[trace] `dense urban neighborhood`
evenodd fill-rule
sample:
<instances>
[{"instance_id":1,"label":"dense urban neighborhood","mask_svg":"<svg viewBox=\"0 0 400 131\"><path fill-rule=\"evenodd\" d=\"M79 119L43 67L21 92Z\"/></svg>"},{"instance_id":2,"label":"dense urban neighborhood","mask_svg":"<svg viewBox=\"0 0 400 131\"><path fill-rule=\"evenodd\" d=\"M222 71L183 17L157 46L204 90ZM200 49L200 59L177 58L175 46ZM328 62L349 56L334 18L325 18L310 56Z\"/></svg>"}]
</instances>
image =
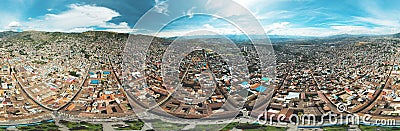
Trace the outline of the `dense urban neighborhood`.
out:
<instances>
[{"instance_id":1,"label":"dense urban neighborhood","mask_svg":"<svg viewBox=\"0 0 400 131\"><path fill-rule=\"evenodd\" d=\"M262 126L290 127L291 122L304 123L304 119L293 120L290 116L315 116L314 120L321 124L299 124L316 128L327 123L326 113L367 115L371 116L371 120L385 120L394 126L399 124L400 104L400 38L395 35L373 36L336 36L320 38L287 39L283 40L271 39L273 50L270 55L277 61L266 69L274 73L263 74L264 68L258 54L256 48L247 40L233 40L237 52L229 54L219 54L221 48L234 49L217 42L224 43L218 38L198 38L181 41L177 44L196 43L184 56L176 52L186 52L174 49L171 56L166 55L168 48L174 47L174 38L162 38L140 35L131 35L120 33L91 31L82 33L69 33L26 31L24 32L2 32L0 39L0 80L1 84L0 97L0 125L17 125L54 120L56 124L62 123L68 126L76 122L95 122L81 124L96 128L96 124L109 122L120 123L112 129L127 127L132 124L125 121L138 121L137 113L148 112L160 115L160 119L173 116L184 119L196 119L210 117L215 119L233 116L237 122L246 121L256 122L257 117L269 122ZM152 39L149 47L137 46L145 43L147 39ZM201 44L214 43L214 48L206 48ZM230 57L242 63L233 65ZM245 68L245 72L233 72L238 68ZM134 36L133 42L128 40ZM241 56L242 60L238 58L232 56ZM286 118L278 118L283 114ZM175 67L165 66L175 64ZM134 51L148 51L146 53ZM356 123L345 123L351 125Z\"/></svg>"}]
</instances>

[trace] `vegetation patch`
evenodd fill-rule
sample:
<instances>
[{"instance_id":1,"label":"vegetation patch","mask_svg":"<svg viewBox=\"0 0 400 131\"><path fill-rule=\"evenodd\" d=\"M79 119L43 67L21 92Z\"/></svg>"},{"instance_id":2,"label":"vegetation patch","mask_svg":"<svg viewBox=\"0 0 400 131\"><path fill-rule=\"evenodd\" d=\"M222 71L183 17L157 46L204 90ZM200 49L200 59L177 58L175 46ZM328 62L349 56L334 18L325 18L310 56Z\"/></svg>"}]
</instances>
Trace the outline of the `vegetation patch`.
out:
<instances>
[{"instance_id":1,"label":"vegetation patch","mask_svg":"<svg viewBox=\"0 0 400 131\"><path fill-rule=\"evenodd\" d=\"M140 121L125 121L123 122L127 125L122 125L118 124L114 125L113 126L115 130L142 130L143 126L144 126L144 122L143 122L139 120Z\"/></svg>"},{"instance_id":2,"label":"vegetation patch","mask_svg":"<svg viewBox=\"0 0 400 131\"><path fill-rule=\"evenodd\" d=\"M283 131L287 130L287 128L281 127L268 126L264 125L257 124L243 123L242 123L235 122L231 123L226 126L222 129L220 130L223 131L229 131L233 129L234 128L235 128L248 131L266 131L264 130L271 131Z\"/></svg>"},{"instance_id":3,"label":"vegetation patch","mask_svg":"<svg viewBox=\"0 0 400 131\"><path fill-rule=\"evenodd\" d=\"M23 125L17 126L18 131L19 130L28 131L59 131L59 128L61 128L54 123L56 122L43 122L43 123L36 125Z\"/></svg>"},{"instance_id":4,"label":"vegetation patch","mask_svg":"<svg viewBox=\"0 0 400 131\"><path fill-rule=\"evenodd\" d=\"M72 130L87 131L102 131L102 124L93 124L86 122L73 122L62 120L60 120L60 123L64 125L70 129L68 130Z\"/></svg>"}]
</instances>

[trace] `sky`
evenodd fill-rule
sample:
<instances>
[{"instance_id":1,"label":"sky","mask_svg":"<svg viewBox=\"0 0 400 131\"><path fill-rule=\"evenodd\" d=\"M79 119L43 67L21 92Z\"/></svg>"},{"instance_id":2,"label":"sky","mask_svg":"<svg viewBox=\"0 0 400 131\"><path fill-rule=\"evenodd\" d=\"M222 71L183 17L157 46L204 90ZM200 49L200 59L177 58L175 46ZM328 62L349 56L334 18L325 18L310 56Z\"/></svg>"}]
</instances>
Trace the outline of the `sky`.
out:
<instances>
[{"instance_id":1,"label":"sky","mask_svg":"<svg viewBox=\"0 0 400 131\"><path fill-rule=\"evenodd\" d=\"M0 6L0 31L24 31L31 30L57 32L82 32L94 30L126 33L149 34L156 32L161 36L177 36L186 34L195 30L205 30L212 31L223 34L237 34L246 29L236 27L253 28L248 30L261 30L268 35L318 36L326 36L342 34L369 34L378 35L400 33L400 8L398 8L400 1L386 0L274 0L233 0L233 3L228 0L170 0L166 1L160 0L54 0L50 1L46 0L3 0ZM199 15L202 13L207 13L207 15ZM240 5L244 10L236 6ZM147 15L147 19L142 17Z\"/></svg>"}]
</instances>

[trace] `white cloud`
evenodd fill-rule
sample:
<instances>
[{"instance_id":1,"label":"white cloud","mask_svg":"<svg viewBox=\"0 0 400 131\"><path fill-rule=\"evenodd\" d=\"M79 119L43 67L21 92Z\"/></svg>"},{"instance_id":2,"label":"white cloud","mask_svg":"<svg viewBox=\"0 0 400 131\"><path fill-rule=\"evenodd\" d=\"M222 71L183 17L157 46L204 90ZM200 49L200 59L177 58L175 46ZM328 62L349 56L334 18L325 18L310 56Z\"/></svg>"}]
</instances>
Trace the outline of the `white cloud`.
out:
<instances>
[{"instance_id":1,"label":"white cloud","mask_svg":"<svg viewBox=\"0 0 400 131\"><path fill-rule=\"evenodd\" d=\"M169 6L165 1L155 0L154 12L155 11L158 13L164 14L168 16L168 8Z\"/></svg>"},{"instance_id":2,"label":"white cloud","mask_svg":"<svg viewBox=\"0 0 400 131\"><path fill-rule=\"evenodd\" d=\"M341 26L332 26L328 28L308 27L290 27L283 28L279 30L274 30L268 33L267 35L281 35L302 36L328 36L340 34L350 34L354 35L365 34L374 34L378 35L391 34L398 33L400 30L398 29L387 27L379 27L369 28L362 26L348 26L345 25Z\"/></svg>"},{"instance_id":3,"label":"white cloud","mask_svg":"<svg viewBox=\"0 0 400 131\"><path fill-rule=\"evenodd\" d=\"M118 24L110 23L105 24L107 25L102 25L98 27L106 28L101 31L109 31L123 33L129 33L134 32L134 29L131 28L127 25L129 24L125 22L121 22L121 23L117 25Z\"/></svg>"},{"instance_id":4,"label":"white cloud","mask_svg":"<svg viewBox=\"0 0 400 131\"><path fill-rule=\"evenodd\" d=\"M93 28L79 27L78 28L74 28L69 30L69 32L79 32L92 31L95 29Z\"/></svg>"},{"instance_id":5,"label":"white cloud","mask_svg":"<svg viewBox=\"0 0 400 131\"><path fill-rule=\"evenodd\" d=\"M325 28L307 27L289 27L284 29L278 30L274 30L266 34L269 35L282 35L299 36L328 36L333 34L332 30L330 29Z\"/></svg>"},{"instance_id":6,"label":"white cloud","mask_svg":"<svg viewBox=\"0 0 400 131\"><path fill-rule=\"evenodd\" d=\"M399 15L400 11L398 8L392 8L397 6L394 6L399 4L399 3L395 1L391 1L391 5L384 6L380 6L383 4L379 3L382 1L362 1L360 3L365 12L368 14L368 17L353 17L355 22L360 22L372 24L376 25L380 25L379 26L369 30L371 31L369 32L377 32L380 34L385 34L398 33L399 30L400 32L400 19Z\"/></svg>"},{"instance_id":7,"label":"white cloud","mask_svg":"<svg viewBox=\"0 0 400 131\"><path fill-rule=\"evenodd\" d=\"M10 22L8 25L8 27L12 27L10 28L17 27L21 27L22 26L20 22L12 21L14 22Z\"/></svg>"},{"instance_id":8,"label":"white cloud","mask_svg":"<svg viewBox=\"0 0 400 131\"><path fill-rule=\"evenodd\" d=\"M288 22L281 22L277 23L273 23L272 25L265 27L265 31L268 33L275 32L282 29L288 28L288 27L290 23Z\"/></svg>"},{"instance_id":9,"label":"white cloud","mask_svg":"<svg viewBox=\"0 0 400 131\"><path fill-rule=\"evenodd\" d=\"M214 27L209 24L204 24L203 27L207 29L214 29Z\"/></svg>"},{"instance_id":10,"label":"white cloud","mask_svg":"<svg viewBox=\"0 0 400 131\"><path fill-rule=\"evenodd\" d=\"M231 25L226 25L222 27L220 26L216 27L211 24L206 24L199 26L195 25L190 27L191 30L175 30L163 31L158 33L157 36L162 37L168 37L183 36L188 34L193 35L210 35L219 34L223 35L228 34L241 34L241 31Z\"/></svg>"},{"instance_id":11,"label":"white cloud","mask_svg":"<svg viewBox=\"0 0 400 131\"><path fill-rule=\"evenodd\" d=\"M23 30L53 31L68 32L81 32L93 30L97 27L103 28L108 31L118 31L131 32L132 30L125 21L118 24L110 23L112 22L108 22L115 17L121 16L118 12L105 7L100 7L92 5L81 5L73 4L69 6L69 10L62 12L58 14L47 14L44 16L37 18L31 18L27 21L19 24Z\"/></svg>"},{"instance_id":12,"label":"white cloud","mask_svg":"<svg viewBox=\"0 0 400 131\"><path fill-rule=\"evenodd\" d=\"M293 16L293 13L288 12L290 11L282 10L272 10L271 6L272 7L279 5L281 2L285 2L286 1L267 0L233 0L242 6L246 8L253 13L253 14L256 18L260 20L265 19L272 19L281 18L279 19L289 18Z\"/></svg>"},{"instance_id":13,"label":"white cloud","mask_svg":"<svg viewBox=\"0 0 400 131\"><path fill-rule=\"evenodd\" d=\"M70 5L70 10L63 12L59 14L46 14L43 19L34 19L27 23L27 26L34 29L43 29L47 30L48 29L67 30L82 27L88 27L93 26L106 25L108 20L109 21L115 17L120 16L120 14L110 9L104 7L100 7L88 5L83 5L83 6L72 4L74 5Z\"/></svg>"},{"instance_id":14,"label":"white cloud","mask_svg":"<svg viewBox=\"0 0 400 131\"><path fill-rule=\"evenodd\" d=\"M358 26L338 25L326 27L304 27L293 24L289 22L279 22L268 25L270 26L264 26L264 30L265 30L267 35L279 35L302 36L322 36L320 37L342 34L350 34L354 35L365 34L374 34L379 35L392 34L400 32L400 30L396 28L386 27L373 27L371 28L363 26ZM221 34L242 34L235 27L231 26L214 26L211 24L204 24L202 25L190 27L191 31L189 30L173 30L161 32L158 36L166 37L181 36L189 33L195 30L205 30L216 33ZM207 35L207 32L200 32L195 35Z\"/></svg>"},{"instance_id":15,"label":"white cloud","mask_svg":"<svg viewBox=\"0 0 400 131\"><path fill-rule=\"evenodd\" d=\"M18 21L18 14L7 13L5 12L0 12L1 19L0 20L0 29L4 30L8 30L6 29L4 28L9 28L10 23Z\"/></svg>"},{"instance_id":16,"label":"white cloud","mask_svg":"<svg viewBox=\"0 0 400 131\"><path fill-rule=\"evenodd\" d=\"M54 9L49 8L49 9L46 10L49 11L49 12L53 10Z\"/></svg>"},{"instance_id":17,"label":"white cloud","mask_svg":"<svg viewBox=\"0 0 400 131\"><path fill-rule=\"evenodd\" d=\"M273 11L263 12L257 11L253 14L255 15L257 19L261 20L268 19L272 19L270 20L278 18L281 19L285 19L290 18L294 16L294 13L288 12L290 11L282 10L275 10L277 11Z\"/></svg>"},{"instance_id":18,"label":"white cloud","mask_svg":"<svg viewBox=\"0 0 400 131\"><path fill-rule=\"evenodd\" d=\"M354 17L356 20L357 21L365 22L370 23L377 25L387 26L392 27L400 27L400 21L398 20L382 19L367 17Z\"/></svg>"},{"instance_id":19,"label":"white cloud","mask_svg":"<svg viewBox=\"0 0 400 131\"><path fill-rule=\"evenodd\" d=\"M333 26L330 28L334 29L338 31L344 31L348 33L348 34L361 33L367 30L368 30L370 29L363 26L349 26L345 25L343 26Z\"/></svg>"},{"instance_id":20,"label":"white cloud","mask_svg":"<svg viewBox=\"0 0 400 131\"><path fill-rule=\"evenodd\" d=\"M249 15L248 12L247 8L242 7L240 4L237 4L233 2L229 2L229 0L208 0L206 5L205 7L209 10L210 10L216 14L221 16L222 17L240 16L245 16Z\"/></svg>"},{"instance_id":21,"label":"white cloud","mask_svg":"<svg viewBox=\"0 0 400 131\"><path fill-rule=\"evenodd\" d=\"M190 19L191 18L192 18L194 14L193 10L197 7L193 7L187 11L185 15L188 15Z\"/></svg>"},{"instance_id":22,"label":"white cloud","mask_svg":"<svg viewBox=\"0 0 400 131\"><path fill-rule=\"evenodd\" d=\"M118 24L111 23L107 23L100 25L99 26L99 27L104 28L119 29L125 29L129 28L128 23L126 22L122 22Z\"/></svg>"},{"instance_id":23,"label":"white cloud","mask_svg":"<svg viewBox=\"0 0 400 131\"><path fill-rule=\"evenodd\" d=\"M236 2L242 5L243 6L247 7L248 8L253 7L251 6L256 6L258 4L263 3L264 5L263 1L259 0L233 0Z\"/></svg>"},{"instance_id":24,"label":"white cloud","mask_svg":"<svg viewBox=\"0 0 400 131\"><path fill-rule=\"evenodd\" d=\"M390 3L386 3L385 6L381 6L384 1L375 1L367 0L365 1L359 1L360 4L362 9L366 11L369 15L375 18L384 19L392 19L390 20L400 19L400 16L397 14L400 14L400 10L396 6L400 4L400 2L398 1L390 1ZM395 7L397 8L392 8Z\"/></svg>"},{"instance_id":25,"label":"white cloud","mask_svg":"<svg viewBox=\"0 0 400 131\"><path fill-rule=\"evenodd\" d=\"M398 32L399 30L399 29L388 27L377 27L369 28L362 26L332 26L333 29L337 30L336 34L375 34L379 35L388 34L393 34Z\"/></svg>"},{"instance_id":26,"label":"white cloud","mask_svg":"<svg viewBox=\"0 0 400 131\"><path fill-rule=\"evenodd\" d=\"M5 26L3 30L14 31L19 31L17 30L21 29L22 26L20 22L14 21L10 22L7 26Z\"/></svg>"}]
</instances>

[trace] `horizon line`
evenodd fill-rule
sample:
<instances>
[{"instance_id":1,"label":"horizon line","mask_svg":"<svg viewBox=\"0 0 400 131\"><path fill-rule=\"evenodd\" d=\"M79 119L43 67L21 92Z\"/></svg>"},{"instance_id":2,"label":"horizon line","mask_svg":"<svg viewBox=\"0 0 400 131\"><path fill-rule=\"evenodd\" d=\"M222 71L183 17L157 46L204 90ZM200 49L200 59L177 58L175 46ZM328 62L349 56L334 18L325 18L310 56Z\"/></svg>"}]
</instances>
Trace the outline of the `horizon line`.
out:
<instances>
[{"instance_id":1,"label":"horizon line","mask_svg":"<svg viewBox=\"0 0 400 131\"><path fill-rule=\"evenodd\" d=\"M53 31L46 31L34 30L16 31L10 30L6 31L2 30L4 31L0 31L0 33L11 32L16 33L31 32L35 32L54 33L62 33L71 34L91 32L104 32L121 34L136 35L141 35L166 38L183 37L181 36L155 36L143 33L138 33L132 32L130 33L113 31L99 30L90 30L82 32L71 32ZM392 34L350 34L346 33L330 35L326 36L321 36L303 35L294 35L268 34L264 34L270 38L270 36L278 36L297 37L309 37L320 38L338 36L342 35L355 36L383 36L400 34L400 32ZM242 36L247 34L222 34L220 35L231 36ZM193 35L189 36L185 36L187 37L198 36L198 37L205 36L219 36L217 35ZM252 35L247 35L250 36L259 36L262 34L250 34Z\"/></svg>"}]
</instances>

